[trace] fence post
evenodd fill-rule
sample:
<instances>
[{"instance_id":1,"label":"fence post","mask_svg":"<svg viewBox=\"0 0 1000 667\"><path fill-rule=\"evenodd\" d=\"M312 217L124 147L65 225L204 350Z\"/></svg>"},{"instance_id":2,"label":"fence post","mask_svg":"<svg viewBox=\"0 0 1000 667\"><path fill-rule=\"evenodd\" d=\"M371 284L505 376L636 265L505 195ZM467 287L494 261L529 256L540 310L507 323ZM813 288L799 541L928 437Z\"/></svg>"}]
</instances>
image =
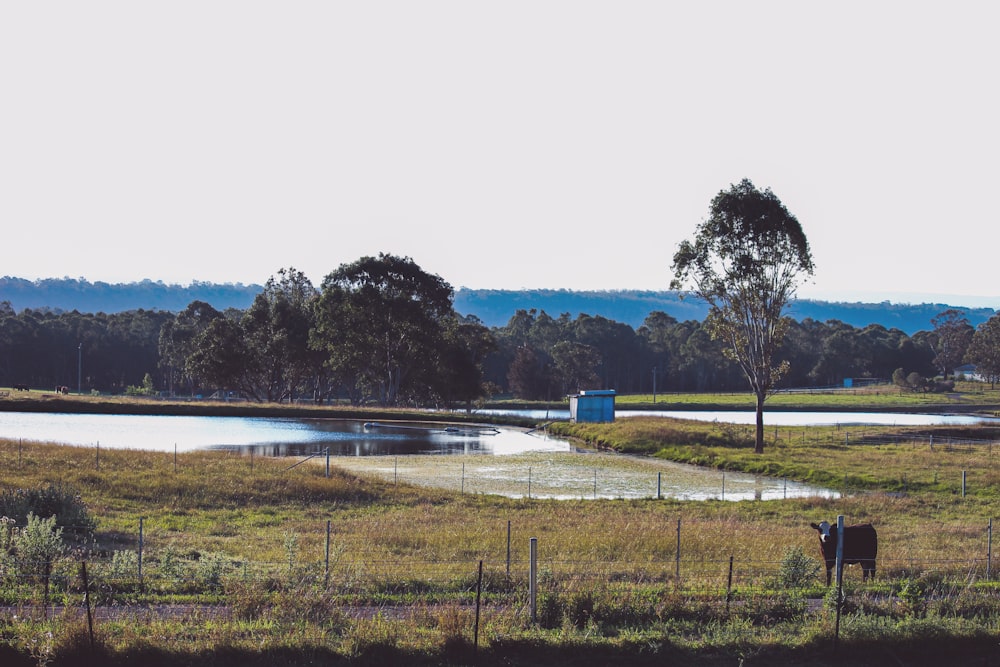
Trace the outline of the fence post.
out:
<instances>
[{"instance_id":1,"label":"fence post","mask_svg":"<svg viewBox=\"0 0 1000 667\"><path fill-rule=\"evenodd\" d=\"M329 575L330 553L331 531L331 520L328 519L326 523L325 557L324 570L324 586L329 587Z\"/></svg>"},{"instance_id":2,"label":"fence post","mask_svg":"<svg viewBox=\"0 0 1000 667\"><path fill-rule=\"evenodd\" d=\"M729 565L726 598L726 613L728 617L730 609L730 605L732 597L733 568L734 557L731 555L729 559Z\"/></svg>"},{"instance_id":3,"label":"fence post","mask_svg":"<svg viewBox=\"0 0 1000 667\"><path fill-rule=\"evenodd\" d=\"M532 471L531 467L529 467L528 472L528 491L527 495L529 500L531 497L531 475Z\"/></svg>"},{"instance_id":4,"label":"fence post","mask_svg":"<svg viewBox=\"0 0 1000 667\"><path fill-rule=\"evenodd\" d=\"M844 527L844 515L838 515L837 526L837 535L838 539L836 553L836 588L837 592L836 615L834 645L835 652L839 647L839 635L842 605L842 583L843 561Z\"/></svg>"},{"instance_id":5,"label":"fence post","mask_svg":"<svg viewBox=\"0 0 1000 667\"><path fill-rule=\"evenodd\" d=\"M531 537L529 543L529 601L531 617L531 621L534 625L537 621L537 537Z\"/></svg>"},{"instance_id":6,"label":"fence post","mask_svg":"<svg viewBox=\"0 0 1000 667\"><path fill-rule=\"evenodd\" d=\"M84 590L84 599L86 608L89 638L91 651L94 651L94 641L93 618L89 594L89 584L86 566L86 561L81 561L81 573Z\"/></svg>"},{"instance_id":7,"label":"fence post","mask_svg":"<svg viewBox=\"0 0 1000 667\"><path fill-rule=\"evenodd\" d=\"M138 560L138 577L140 588L143 584L143 560L144 538L144 517L139 517Z\"/></svg>"},{"instance_id":8,"label":"fence post","mask_svg":"<svg viewBox=\"0 0 1000 667\"><path fill-rule=\"evenodd\" d=\"M661 499L661 477L662 473L657 471L657 484L656 499L659 500Z\"/></svg>"},{"instance_id":9,"label":"fence post","mask_svg":"<svg viewBox=\"0 0 1000 667\"><path fill-rule=\"evenodd\" d=\"M506 577L509 584L510 578L511 556L511 522L509 519L507 522L507 538L506 561Z\"/></svg>"},{"instance_id":10,"label":"fence post","mask_svg":"<svg viewBox=\"0 0 1000 667\"><path fill-rule=\"evenodd\" d=\"M328 446L325 451L326 456L325 463L325 477L328 478L330 477L330 449Z\"/></svg>"},{"instance_id":11,"label":"fence post","mask_svg":"<svg viewBox=\"0 0 1000 667\"><path fill-rule=\"evenodd\" d=\"M675 575L679 586L680 580L680 572L681 550L681 519L678 517L676 532L676 544L675 567Z\"/></svg>"},{"instance_id":12,"label":"fence post","mask_svg":"<svg viewBox=\"0 0 1000 667\"><path fill-rule=\"evenodd\" d=\"M987 581L991 580L991 570L992 548L992 531L993 523L991 517L988 522L987 535L987 552L986 575Z\"/></svg>"},{"instance_id":13,"label":"fence post","mask_svg":"<svg viewBox=\"0 0 1000 667\"><path fill-rule=\"evenodd\" d=\"M964 469L962 472L962 483L961 494L962 498L966 498L966 477L967 473Z\"/></svg>"},{"instance_id":14,"label":"fence post","mask_svg":"<svg viewBox=\"0 0 1000 667\"><path fill-rule=\"evenodd\" d=\"M476 590L476 607L475 614L474 637L474 654L478 654L478 643L480 618L481 596L483 572L483 561L480 559L478 567L478 574Z\"/></svg>"},{"instance_id":15,"label":"fence post","mask_svg":"<svg viewBox=\"0 0 1000 667\"><path fill-rule=\"evenodd\" d=\"M465 464L463 461L462 465L461 482L461 493L464 494L465 471Z\"/></svg>"}]
</instances>

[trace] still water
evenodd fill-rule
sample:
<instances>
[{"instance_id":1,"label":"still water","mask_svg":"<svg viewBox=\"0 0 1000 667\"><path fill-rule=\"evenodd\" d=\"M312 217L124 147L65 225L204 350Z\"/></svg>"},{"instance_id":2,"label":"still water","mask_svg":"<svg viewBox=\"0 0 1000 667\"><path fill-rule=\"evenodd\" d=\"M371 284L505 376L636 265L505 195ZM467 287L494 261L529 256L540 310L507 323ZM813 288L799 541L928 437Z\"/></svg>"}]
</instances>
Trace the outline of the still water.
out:
<instances>
[{"instance_id":1,"label":"still water","mask_svg":"<svg viewBox=\"0 0 1000 667\"><path fill-rule=\"evenodd\" d=\"M218 448L270 456L318 454L328 450L342 468L420 484L514 497L583 498L639 498L659 495L692 500L718 498L726 500L769 499L818 496L837 497L836 491L773 478L708 470L668 462L577 450L566 441L522 429L417 423L372 422L338 419L211 417L0 412L0 438L30 442L53 442L86 447L136 449L168 452ZM472 461L452 454L479 454Z\"/></svg>"},{"instance_id":2,"label":"still water","mask_svg":"<svg viewBox=\"0 0 1000 667\"><path fill-rule=\"evenodd\" d=\"M566 441L522 429L419 423L371 422L343 419L304 419L0 412L0 438L32 442L53 442L94 448L137 449L167 452L203 449L234 449L266 456L298 456L328 452L342 468L389 479L473 493L488 493L513 497L556 498L647 498L659 495L689 500L765 500L811 496L837 497L837 493L825 488L761 476L722 472L651 459L643 459L576 449ZM452 454L486 454L469 459Z\"/></svg>"},{"instance_id":3,"label":"still water","mask_svg":"<svg viewBox=\"0 0 1000 667\"><path fill-rule=\"evenodd\" d=\"M533 452L569 452L571 447L566 441L549 437L541 431L527 432L521 429L417 423L373 422L339 419L316 419L38 413L0 412L0 437L30 441L162 451L182 451L211 448L253 448L255 453L269 455L302 455L330 449L331 455L346 456L479 453L505 455ZM963 425L1000 421L994 418L963 415L797 412L766 412L765 423L771 426L826 425L880 425L915 426L940 424ZM742 424L754 424L753 412L699 411L616 411L617 418L652 415ZM482 415L514 415L542 421L567 420L569 411L523 410L485 410Z\"/></svg>"},{"instance_id":4,"label":"still water","mask_svg":"<svg viewBox=\"0 0 1000 667\"><path fill-rule=\"evenodd\" d=\"M161 451L184 451L212 448L251 448L260 455L304 455L329 449L331 455L347 456L461 453L516 454L534 451L570 451L566 441L548 437L539 432L530 434L518 429L497 429L490 427L403 424L337 419L312 419L84 414L0 412L0 437L16 440Z\"/></svg>"}]
</instances>

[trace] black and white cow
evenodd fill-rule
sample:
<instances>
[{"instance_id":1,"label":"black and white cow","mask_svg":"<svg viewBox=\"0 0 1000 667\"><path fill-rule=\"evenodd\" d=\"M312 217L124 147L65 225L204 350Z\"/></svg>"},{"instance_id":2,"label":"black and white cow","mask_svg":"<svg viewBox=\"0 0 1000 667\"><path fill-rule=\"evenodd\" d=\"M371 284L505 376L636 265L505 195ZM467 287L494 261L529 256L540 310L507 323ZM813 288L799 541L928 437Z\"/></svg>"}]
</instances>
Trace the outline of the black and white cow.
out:
<instances>
[{"instance_id":1,"label":"black and white cow","mask_svg":"<svg viewBox=\"0 0 1000 667\"><path fill-rule=\"evenodd\" d=\"M863 581L875 576L877 549L877 532L871 524L844 526L844 544L842 556L842 564L861 564L863 571ZM811 523L811 527L818 531L821 551L826 565L827 585L831 584L831 573L836 564L838 534L836 525L832 525L825 520L819 524Z\"/></svg>"}]
</instances>

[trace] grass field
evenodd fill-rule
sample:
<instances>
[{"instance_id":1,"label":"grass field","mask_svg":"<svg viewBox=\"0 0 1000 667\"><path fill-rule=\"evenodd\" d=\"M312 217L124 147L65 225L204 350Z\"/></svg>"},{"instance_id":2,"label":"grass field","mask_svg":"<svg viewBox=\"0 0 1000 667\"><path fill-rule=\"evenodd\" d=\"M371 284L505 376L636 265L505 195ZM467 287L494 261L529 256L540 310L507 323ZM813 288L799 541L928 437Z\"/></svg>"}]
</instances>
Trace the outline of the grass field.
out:
<instances>
[{"instance_id":1,"label":"grass field","mask_svg":"<svg viewBox=\"0 0 1000 667\"><path fill-rule=\"evenodd\" d=\"M335 468L328 479L321 464L288 469L288 462L213 452L173 454L128 451L95 452L77 448L0 441L0 489L36 488L55 483L77 491L97 522L96 541L63 555L53 567L49 592L5 561L0 598L0 659L5 664L69 664L96 657L104 664L481 664L487 665L582 664L936 664L946 655L987 665L997 662L1000 592L992 579L988 527L1000 508L991 430L869 428L851 433L833 428L770 429L764 455L753 455L746 429L678 420L632 418L605 425L558 425L559 433L600 448L728 470L755 472L831 486L845 493L842 497L739 502L582 498L563 500L512 498L395 482L386 475ZM856 565L848 568L837 655L832 654L835 608L816 568L818 547L810 522L837 518L876 524L880 538L879 577L863 585ZM537 615L532 623L526 586L529 538L538 538L540 570ZM87 561L92 602L98 612L92 649L78 570ZM480 561L484 571L477 637L474 604ZM39 607L45 600L62 611L45 618ZM973 400L987 407L997 398L985 391ZM136 566L141 522L143 577ZM150 606L164 613L139 614Z\"/></svg>"}]
</instances>

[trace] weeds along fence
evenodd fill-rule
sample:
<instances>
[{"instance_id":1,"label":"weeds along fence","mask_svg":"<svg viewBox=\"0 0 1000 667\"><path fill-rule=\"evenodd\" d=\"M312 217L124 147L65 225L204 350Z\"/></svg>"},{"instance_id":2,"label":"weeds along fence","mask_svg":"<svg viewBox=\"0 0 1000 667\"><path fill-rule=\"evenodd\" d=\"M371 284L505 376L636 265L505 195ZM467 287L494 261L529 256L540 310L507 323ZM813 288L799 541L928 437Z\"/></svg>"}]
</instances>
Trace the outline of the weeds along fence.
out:
<instances>
[{"instance_id":1,"label":"weeds along fence","mask_svg":"<svg viewBox=\"0 0 1000 667\"><path fill-rule=\"evenodd\" d=\"M48 561L19 560L8 555L0 559L0 603L7 606L77 604L85 586L80 573L85 566L88 576L86 589L96 606L170 600L226 606L248 591L264 594L292 590L345 605L467 604L475 591L489 604L523 606L533 588L544 596L567 598L591 591L634 600L679 593L722 605L737 596L805 594L824 590L825 569L817 551L792 548L769 558L719 547L709 554L703 545L689 545L680 519L674 528L661 531L651 549L608 542L594 546L592 554L570 556L558 539L512 537L511 524L498 526L496 538L478 548L463 544L464 556L398 552L400 545L337 537L329 524L317 527L316 535L286 534L280 546L285 556L279 560L258 560L215 552L179 552L165 539L148 540L147 534L137 534L133 546L110 552L82 549L67 551ZM892 586L900 582L921 581L929 586L959 589L996 579L991 521L965 527L970 547L933 555L918 553L901 536L891 536L879 551L876 580L863 583L859 566L845 567L845 581L856 588ZM528 542L535 541L535 560Z\"/></svg>"}]
</instances>

